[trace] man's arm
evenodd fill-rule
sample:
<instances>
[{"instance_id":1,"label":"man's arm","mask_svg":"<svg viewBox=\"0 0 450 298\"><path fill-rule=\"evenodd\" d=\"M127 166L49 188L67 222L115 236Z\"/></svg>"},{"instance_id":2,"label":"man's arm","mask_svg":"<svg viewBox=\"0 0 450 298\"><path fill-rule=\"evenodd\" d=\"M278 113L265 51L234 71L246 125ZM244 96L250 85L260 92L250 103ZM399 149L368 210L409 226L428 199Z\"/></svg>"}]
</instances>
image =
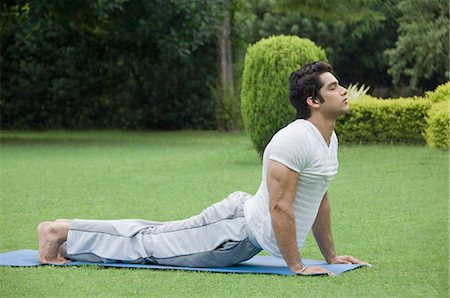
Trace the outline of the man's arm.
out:
<instances>
[{"instance_id":1,"label":"man's arm","mask_svg":"<svg viewBox=\"0 0 450 298\"><path fill-rule=\"evenodd\" d=\"M300 253L296 241L296 232L295 217L292 206L296 195L297 182L299 174L280 163L269 159L267 174L267 181L269 193L269 209L276 240L284 259L289 267L294 273L311 274L329 274L329 272L320 266L303 266Z\"/></svg>"},{"instance_id":2,"label":"man's arm","mask_svg":"<svg viewBox=\"0 0 450 298\"><path fill-rule=\"evenodd\" d=\"M324 258L330 264L368 264L358 260L351 256L336 256L331 230L330 207L327 193L325 193L320 206L318 212L316 219L312 227L313 234Z\"/></svg>"},{"instance_id":3,"label":"man's arm","mask_svg":"<svg viewBox=\"0 0 450 298\"><path fill-rule=\"evenodd\" d=\"M300 272L303 268L300 255L296 241L296 237L295 216L292 207L296 192L297 182L299 174L280 163L269 159L267 174L267 181L269 193L269 209L275 236L281 252L289 268L294 272Z\"/></svg>"},{"instance_id":4,"label":"man's arm","mask_svg":"<svg viewBox=\"0 0 450 298\"><path fill-rule=\"evenodd\" d=\"M331 230L330 217L330 207L327 193L325 193L320 205L317 216L314 223L312 227L313 234L320 249L322 254L327 262L330 263L336 256Z\"/></svg>"}]
</instances>

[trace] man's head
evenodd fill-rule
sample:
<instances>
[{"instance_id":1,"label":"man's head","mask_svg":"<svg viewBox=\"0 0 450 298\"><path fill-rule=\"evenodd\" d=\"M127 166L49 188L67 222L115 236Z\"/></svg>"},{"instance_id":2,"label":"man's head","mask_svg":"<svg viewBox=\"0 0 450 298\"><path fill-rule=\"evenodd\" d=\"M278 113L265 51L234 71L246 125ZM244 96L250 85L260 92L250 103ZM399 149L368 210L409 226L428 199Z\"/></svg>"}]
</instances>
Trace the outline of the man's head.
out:
<instances>
[{"instance_id":1,"label":"man's head","mask_svg":"<svg viewBox=\"0 0 450 298\"><path fill-rule=\"evenodd\" d=\"M329 106L334 109L339 108L336 103L343 103L342 111L336 110L337 116L348 111L346 100L346 96L347 90L343 87L339 85L339 83L332 73L333 70L331 65L322 61L317 61L305 65L298 70L291 73L289 80L289 99L296 110L298 119L307 119L311 117L311 109L322 104L325 108ZM330 100L326 107L324 103L327 102L327 98L328 96ZM326 93L327 97L324 96Z\"/></svg>"}]
</instances>

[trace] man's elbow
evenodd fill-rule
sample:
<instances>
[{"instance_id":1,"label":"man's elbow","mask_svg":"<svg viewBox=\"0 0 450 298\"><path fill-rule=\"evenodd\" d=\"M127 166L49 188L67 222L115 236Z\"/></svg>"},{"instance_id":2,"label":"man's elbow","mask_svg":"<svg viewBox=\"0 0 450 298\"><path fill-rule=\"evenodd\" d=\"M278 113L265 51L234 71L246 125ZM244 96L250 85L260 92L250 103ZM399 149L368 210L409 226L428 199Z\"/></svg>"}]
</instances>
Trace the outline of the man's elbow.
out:
<instances>
[{"instance_id":1,"label":"man's elbow","mask_svg":"<svg viewBox=\"0 0 450 298\"><path fill-rule=\"evenodd\" d=\"M292 206L288 204L286 204L282 202L276 202L272 204L271 203L269 210L270 214L272 218L286 217L290 217L293 216Z\"/></svg>"}]
</instances>

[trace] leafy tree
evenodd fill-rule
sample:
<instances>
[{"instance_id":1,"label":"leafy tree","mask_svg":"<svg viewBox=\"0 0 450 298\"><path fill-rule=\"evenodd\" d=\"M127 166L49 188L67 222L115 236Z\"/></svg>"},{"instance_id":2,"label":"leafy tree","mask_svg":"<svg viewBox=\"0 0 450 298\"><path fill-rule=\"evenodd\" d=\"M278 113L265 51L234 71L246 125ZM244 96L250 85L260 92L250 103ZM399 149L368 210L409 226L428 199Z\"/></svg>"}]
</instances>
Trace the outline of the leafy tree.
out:
<instances>
[{"instance_id":1,"label":"leafy tree","mask_svg":"<svg viewBox=\"0 0 450 298\"><path fill-rule=\"evenodd\" d=\"M3 128L31 128L38 129L52 127L71 127L75 126L82 128L101 124L104 120L104 102L101 96L109 86L102 74L107 70L100 62L105 52L99 41L90 33L85 30L79 31L70 23L63 25L57 22L50 11L42 15L31 5L25 2L20 2L10 6L2 4L1 83L2 98L1 103L2 114L1 121Z\"/></svg>"},{"instance_id":2,"label":"leafy tree","mask_svg":"<svg viewBox=\"0 0 450 298\"><path fill-rule=\"evenodd\" d=\"M2 42L1 46L2 66L1 88L2 94L2 127L21 128L76 128L99 127L141 128L211 128L215 126L215 104L208 86L215 84L217 76L216 35L221 18L221 2L202 0L166 0L136 1L125 0L97 1L80 0L76 1L22 1L2 3Z\"/></svg>"},{"instance_id":3,"label":"leafy tree","mask_svg":"<svg viewBox=\"0 0 450 298\"><path fill-rule=\"evenodd\" d=\"M383 15L374 10L370 6L374 4L374 0L337 0L332 1L326 0L304 0L300 1L294 0L272 0L278 10L288 13L294 12L298 12L307 17L311 17L323 20L329 22L342 21L346 23L354 23L367 20L380 20L385 19Z\"/></svg>"},{"instance_id":4,"label":"leafy tree","mask_svg":"<svg viewBox=\"0 0 450 298\"><path fill-rule=\"evenodd\" d=\"M366 19L353 23L349 23L343 26L343 31L332 44L333 48L328 55L342 78L345 84L359 82L371 86L371 91L374 95L381 96L391 96L393 90L388 94L378 90L387 88L392 88L392 81L387 71L389 66L387 57L383 54L384 50L393 46L397 37L396 29L398 25L396 19L399 14L398 10L395 5L398 0L388 0L380 1L377 0L373 1L367 1L367 8L377 12L383 16L383 19L375 18ZM334 27L331 22L327 25Z\"/></svg>"},{"instance_id":5,"label":"leafy tree","mask_svg":"<svg viewBox=\"0 0 450 298\"><path fill-rule=\"evenodd\" d=\"M216 88L212 88L214 96L216 97L216 116L218 128L220 130L230 130L238 128L241 126L241 120L239 98L235 89L235 81L232 50L232 42L231 37L232 21L235 10L235 1L231 0L223 0L222 13L223 17L218 35L218 42L219 80Z\"/></svg>"},{"instance_id":6,"label":"leafy tree","mask_svg":"<svg viewBox=\"0 0 450 298\"><path fill-rule=\"evenodd\" d=\"M312 40L326 51L328 59L334 65L342 83L347 84L357 82L372 86L391 86L391 79L387 73L388 63L383 51L388 48L393 46L396 38L396 19L398 11L395 5L396 0L344 1L331 2L327 1L248 0L243 3L239 12L235 17L235 36L241 36L241 39L253 43L260 39L271 35L288 34L307 38ZM285 5L292 1L290 6ZM236 58L242 60L241 56Z\"/></svg>"},{"instance_id":7,"label":"leafy tree","mask_svg":"<svg viewBox=\"0 0 450 298\"><path fill-rule=\"evenodd\" d=\"M398 3L398 8L401 13L399 20L398 37L394 48L385 51L388 58L390 66L388 71L395 83L408 83L411 88L423 87L426 90L434 89L437 85L441 84L449 79L449 11L448 2L444 0L431 0L427 1L417 0L403 0Z\"/></svg>"}]
</instances>

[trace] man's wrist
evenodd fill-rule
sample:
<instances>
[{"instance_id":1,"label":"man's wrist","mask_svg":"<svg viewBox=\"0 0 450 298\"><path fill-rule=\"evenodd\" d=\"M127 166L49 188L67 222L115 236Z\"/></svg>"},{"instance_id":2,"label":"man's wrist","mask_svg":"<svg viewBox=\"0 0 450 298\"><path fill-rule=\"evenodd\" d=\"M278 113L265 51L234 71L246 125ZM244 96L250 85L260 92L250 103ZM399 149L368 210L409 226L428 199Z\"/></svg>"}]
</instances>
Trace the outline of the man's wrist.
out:
<instances>
[{"instance_id":1,"label":"man's wrist","mask_svg":"<svg viewBox=\"0 0 450 298\"><path fill-rule=\"evenodd\" d=\"M326 260L328 264L331 264L337 256L335 253L330 256L325 257L325 261Z\"/></svg>"},{"instance_id":2,"label":"man's wrist","mask_svg":"<svg viewBox=\"0 0 450 298\"><path fill-rule=\"evenodd\" d=\"M309 267L306 265L302 265L302 269L299 271L295 273L297 274L301 274Z\"/></svg>"},{"instance_id":3,"label":"man's wrist","mask_svg":"<svg viewBox=\"0 0 450 298\"><path fill-rule=\"evenodd\" d=\"M305 267L307 267L302 263L298 264L294 265L296 266L291 267L291 271L297 274L301 273L304 269L305 271Z\"/></svg>"},{"instance_id":4,"label":"man's wrist","mask_svg":"<svg viewBox=\"0 0 450 298\"><path fill-rule=\"evenodd\" d=\"M305 266L305 264L304 266L301 262L300 264L295 264L295 265L290 267L291 271L295 273L300 273L300 271L302 271Z\"/></svg>"}]
</instances>

